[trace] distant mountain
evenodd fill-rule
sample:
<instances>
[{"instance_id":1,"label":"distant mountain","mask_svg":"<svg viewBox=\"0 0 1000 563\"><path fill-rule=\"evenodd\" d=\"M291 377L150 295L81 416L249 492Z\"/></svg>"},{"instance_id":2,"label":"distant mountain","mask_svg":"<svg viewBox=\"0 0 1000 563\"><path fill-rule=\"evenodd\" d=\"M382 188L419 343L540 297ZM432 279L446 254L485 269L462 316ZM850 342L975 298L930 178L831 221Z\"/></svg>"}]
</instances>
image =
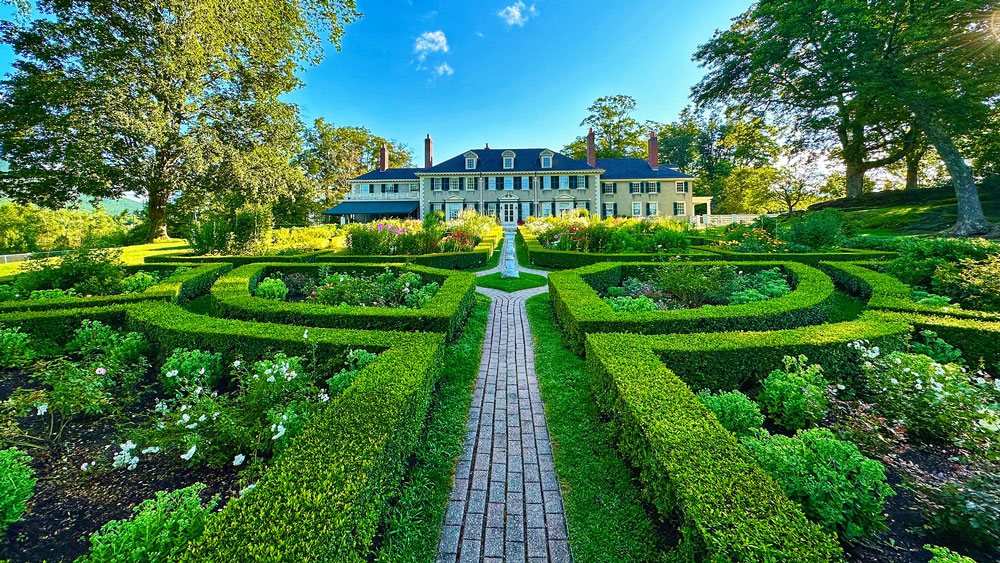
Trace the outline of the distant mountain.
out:
<instances>
[{"instance_id":1,"label":"distant mountain","mask_svg":"<svg viewBox=\"0 0 1000 563\"><path fill-rule=\"evenodd\" d=\"M146 206L144 202L138 201L124 196L123 198L111 199L106 198L101 200L106 213L110 215L116 215L121 214L124 210L134 214L144 210ZM86 196L82 196L80 201L79 210L87 212L91 212L94 210L93 199ZM8 198L0 198L0 203L6 203L10 201Z\"/></svg>"}]
</instances>

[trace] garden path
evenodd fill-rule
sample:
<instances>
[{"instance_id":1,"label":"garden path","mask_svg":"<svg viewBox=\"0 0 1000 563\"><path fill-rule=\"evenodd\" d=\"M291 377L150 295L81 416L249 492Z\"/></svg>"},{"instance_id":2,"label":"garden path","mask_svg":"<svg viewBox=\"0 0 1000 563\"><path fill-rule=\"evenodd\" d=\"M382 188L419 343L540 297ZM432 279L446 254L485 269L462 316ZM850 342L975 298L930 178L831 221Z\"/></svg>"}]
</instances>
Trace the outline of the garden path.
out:
<instances>
[{"instance_id":1,"label":"garden path","mask_svg":"<svg viewBox=\"0 0 1000 563\"><path fill-rule=\"evenodd\" d=\"M560 488L555 475L548 431L534 367L534 349L525 303L527 298L547 291L546 286L511 293L485 288L477 289L492 299L482 358L467 425L468 433L457 467L456 477L438 548L437 562L572 562Z\"/></svg>"}]
</instances>

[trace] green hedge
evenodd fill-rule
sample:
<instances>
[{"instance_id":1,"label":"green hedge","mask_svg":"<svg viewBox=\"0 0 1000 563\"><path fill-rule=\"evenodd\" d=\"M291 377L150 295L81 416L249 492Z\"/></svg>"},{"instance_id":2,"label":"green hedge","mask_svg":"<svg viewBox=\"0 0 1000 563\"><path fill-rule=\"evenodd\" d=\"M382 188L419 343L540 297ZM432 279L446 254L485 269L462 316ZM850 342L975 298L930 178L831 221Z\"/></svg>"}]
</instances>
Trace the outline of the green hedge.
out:
<instances>
[{"instance_id":1,"label":"green hedge","mask_svg":"<svg viewBox=\"0 0 1000 563\"><path fill-rule=\"evenodd\" d=\"M835 287L828 276L815 268L796 262L731 263L749 270L780 267L793 277L795 290L788 295L764 301L731 306L707 306L695 309L627 313L614 311L597 294L644 269L653 268L649 263L611 263L597 264L569 271L553 272L549 275L550 299L569 345L581 353L586 333L621 332L653 334L743 330L773 330L825 322Z\"/></svg>"},{"instance_id":2,"label":"green hedge","mask_svg":"<svg viewBox=\"0 0 1000 563\"><path fill-rule=\"evenodd\" d=\"M989 321L1000 321L1000 313L961 309L955 306L938 306L919 304L913 300L911 289L905 284L894 277L872 269L882 265L878 263L868 262L845 263L841 262L821 262L820 267L840 286L850 293L868 300L868 307L874 309L956 317Z\"/></svg>"},{"instance_id":3,"label":"green hedge","mask_svg":"<svg viewBox=\"0 0 1000 563\"><path fill-rule=\"evenodd\" d=\"M461 270L485 267L498 249L499 244L503 239L503 229L498 227L489 234L470 252L455 252L414 255L369 256L348 254L341 252L328 252L321 255L315 260L319 262L344 263L358 264L363 263L411 263L434 268L450 270Z\"/></svg>"},{"instance_id":4,"label":"green hedge","mask_svg":"<svg viewBox=\"0 0 1000 563\"><path fill-rule=\"evenodd\" d=\"M230 270L232 266L226 263L193 266L189 270L165 280L151 287L142 293L87 297L69 297L53 299L0 302L0 313L23 311L42 311L62 309L104 307L116 304L133 303L152 300L165 300L174 303L183 304L205 293L220 276ZM141 266L126 266L127 271L133 272L141 270L167 272L176 269L179 265L171 264L150 264Z\"/></svg>"},{"instance_id":5,"label":"green hedge","mask_svg":"<svg viewBox=\"0 0 1000 563\"><path fill-rule=\"evenodd\" d=\"M840 252L790 253L783 252L767 253L750 253L734 251L720 246L700 247L705 250L720 255L724 260L747 261L790 261L799 262L815 266L822 262L851 261L877 261L894 259L898 254L892 252L846 249Z\"/></svg>"},{"instance_id":6,"label":"green hedge","mask_svg":"<svg viewBox=\"0 0 1000 563\"><path fill-rule=\"evenodd\" d=\"M315 275L319 267L315 264L294 264L260 263L240 267L219 279L211 290L214 314L229 318L309 326L377 330L422 331L446 333L451 338L458 334L473 304L476 281L475 274L435 269L409 264L339 264L332 267L336 272L375 275L389 267L419 273L427 281L441 282L441 288L424 307L417 309L366 307L337 307L306 303L279 302L255 297L250 292L266 275L277 270L287 273L294 272Z\"/></svg>"},{"instance_id":7,"label":"green hedge","mask_svg":"<svg viewBox=\"0 0 1000 563\"><path fill-rule=\"evenodd\" d=\"M186 561L368 561L372 555L374 541L391 500L399 491L406 461L410 457L424 425L431 393L441 366L444 336L439 334L368 331L312 328L305 337L304 328L200 316L161 300L126 305L4 314L0 316L0 326L22 326L26 332L69 335L83 319L94 319L145 334L160 360L177 347L196 348L223 353L226 363L239 356L249 362L281 352L317 358L319 375L340 369L349 349L365 349L380 355L357 375L352 385L318 414L243 499L231 501L224 510L211 518L201 539L190 548Z\"/></svg>"},{"instance_id":8,"label":"green hedge","mask_svg":"<svg viewBox=\"0 0 1000 563\"><path fill-rule=\"evenodd\" d=\"M798 506L784 495L779 486L747 453L698 400L688 387L659 360L645 342L654 338L615 334L591 334L587 340L587 364L597 400L620 435L620 451L638 470L645 494L665 520L678 516L681 539L670 559L695 562L793 561L798 562L840 561L843 555L835 537L826 533L807 519Z\"/></svg>"},{"instance_id":9,"label":"green hedge","mask_svg":"<svg viewBox=\"0 0 1000 563\"><path fill-rule=\"evenodd\" d=\"M720 261L723 257L698 247L693 247L691 251L681 254L659 253L654 254L634 253L608 254L592 253L576 251L565 251L545 249L538 241L536 236L532 235L525 227L519 227L517 236L524 245L529 263L538 267L561 269L571 269L606 262L654 262L663 261L677 257L687 260L698 261Z\"/></svg>"},{"instance_id":10,"label":"green hedge","mask_svg":"<svg viewBox=\"0 0 1000 563\"><path fill-rule=\"evenodd\" d=\"M774 369L781 367L783 356L807 355L811 363L820 364L829 378L839 381L851 381L860 376L860 366L854 351L848 347L849 343L860 340L868 340L872 346L879 346L883 353L902 349L911 331L911 318L870 311L853 321L773 331L681 334L648 336L644 340L670 369L695 389L733 390L755 386Z\"/></svg>"},{"instance_id":11,"label":"green hedge","mask_svg":"<svg viewBox=\"0 0 1000 563\"><path fill-rule=\"evenodd\" d=\"M195 265L217 263L228 263L235 267L258 262L283 263L303 263L315 262L318 257L328 252L327 249L297 254L263 256L243 255L196 255L188 253L178 253L150 256L143 259L149 262L182 265Z\"/></svg>"}]
</instances>

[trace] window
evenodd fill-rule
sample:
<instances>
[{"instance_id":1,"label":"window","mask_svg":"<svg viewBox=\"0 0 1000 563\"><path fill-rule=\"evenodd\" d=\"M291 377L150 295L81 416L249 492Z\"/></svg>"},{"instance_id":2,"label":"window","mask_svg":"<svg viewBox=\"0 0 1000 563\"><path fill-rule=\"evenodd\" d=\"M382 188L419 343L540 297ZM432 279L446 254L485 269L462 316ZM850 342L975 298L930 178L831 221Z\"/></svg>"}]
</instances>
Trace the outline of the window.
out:
<instances>
[{"instance_id":1,"label":"window","mask_svg":"<svg viewBox=\"0 0 1000 563\"><path fill-rule=\"evenodd\" d=\"M603 203L604 213L604 218L613 217L615 214L615 203Z\"/></svg>"},{"instance_id":2,"label":"window","mask_svg":"<svg viewBox=\"0 0 1000 563\"><path fill-rule=\"evenodd\" d=\"M512 157L504 157L503 160L503 165L504 169L513 169L514 165L514 158Z\"/></svg>"},{"instance_id":3,"label":"window","mask_svg":"<svg viewBox=\"0 0 1000 563\"><path fill-rule=\"evenodd\" d=\"M513 182L514 178L512 177L507 177L503 178L503 189L506 190L513 190Z\"/></svg>"},{"instance_id":4,"label":"window","mask_svg":"<svg viewBox=\"0 0 1000 563\"><path fill-rule=\"evenodd\" d=\"M642 213L642 206L641 202L632 202L632 213L633 217L640 217Z\"/></svg>"},{"instance_id":5,"label":"window","mask_svg":"<svg viewBox=\"0 0 1000 563\"><path fill-rule=\"evenodd\" d=\"M616 183L602 183L602 193L607 194L612 194L616 193Z\"/></svg>"},{"instance_id":6,"label":"window","mask_svg":"<svg viewBox=\"0 0 1000 563\"><path fill-rule=\"evenodd\" d=\"M569 189L569 177L567 176L559 176L559 189Z\"/></svg>"},{"instance_id":7,"label":"window","mask_svg":"<svg viewBox=\"0 0 1000 563\"><path fill-rule=\"evenodd\" d=\"M582 175L576 177L576 185L577 189L586 189L587 187L587 177Z\"/></svg>"},{"instance_id":8,"label":"window","mask_svg":"<svg viewBox=\"0 0 1000 563\"><path fill-rule=\"evenodd\" d=\"M558 202L557 204L558 216L562 216L567 213L573 209L573 204L570 202Z\"/></svg>"},{"instance_id":9,"label":"window","mask_svg":"<svg viewBox=\"0 0 1000 563\"><path fill-rule=\"evenodd\" d=\"M466 178L466 190L473 190L478 189L478 178Z\"/></svg>"},{"instance_id":10,"label":"window","mask_svg":"<svg viewBox=\"0 0 1000 563\"><path fill-rule=\"evenodd\" d=\"M648 185L648 193L660 193L660 186L659 182L649 182Z\"/></svg>"},{"instance_id":11,"label":"window","mask_svg":"<svg viewBox=\"0 0 1000 563\"><path fill-rule=\"evenodd\" d=\"M433 178L432 181L432 189L435 191L439 191L443 189L443 179L441 178Z\"/></svg>"},{"instance_id":12,"label":"window","mask_svg":"<svg viewBox=\"0 0 1000 563\"><path fill-rule=\"evenodd\" d=\"M686 189L685 182L676 182L676 193L685 193Z\"/></svg>"},{"instance_id":13,"label":"window","mask_svg":"<svg viewBox=\"0 0 1000 563\"><path fill-rule=\"evenodd\" d=\"M651 217L655 217L658 213L658 204L653 202L649 202L651 203L647 203L647 216Z\"/></svg>"},{"instance_id":14,"label":"window","mask_svg":"<svg viewBox=\"0 0 1000 563\"><path fill-rule=\"evenodd\" d=\"M462 204L454 203L448 203L447 206L447 219L452 220L457 219L462 209Z\"/></svg>"},{"instance_id":15,"label":"window","mask_svg":"<svg viewBox=\"0 0 1000 563\"><path fill-rule=\"evenodd\" d=\"M486 203L486 214L489 216L495 216L497 212L497 204L495 203Z\"/></svg>"},{"instance_id":16,"label":"window","mask_svg":"<svg viewBox=\"0 0 1000 563\"><path fill-rule=\"evenodd\" d=\"M641 190L641 183L637 182L630 182L629 185L629 193L631 194L642 193Z\"/></svg>"},{"instance_id":17,"label":"window","mask_svg":"<svg viewBox=\"0 0 1000 563\"><path fill-rule=\"evenodd\" d=\"M552 216L552 202L546 202L541 204L542 214L543 217L548 217Z\"/></svg>"},{"instance_id":18,"label":"window","mask_svg":"<svg viewBox=\"0 0 1000 563\"><path fill-rule=\"evenodd\" d=\"M541 164L543 169L547 169L551 168L552 164L552 158L549 156L543 156L541 160Z\"/></svg>"},{"instance_id":19,"label":"window","mask_svg":"<svg viewBox=\"0 0 1000 563\"><path fill-rule=\"evenodd\" d=\"M471 157L467 158L466 159L466 169L468 170L472 170L476 169L476 159Z\"/></svg>"},{"instance_id":20,"label":"window","mask_svg":"<svg viewBox=\"0 0 1000 563\"><path fill-rule=\"evenodd\" d=\"M681 216L685 215L685 202L674 202L674 216Z\"/></svg>"},{"instance_id":21,"label":"window","mask_svg":"<svg viewBox=\"0 0 1000 563\"><path fill-rule=\"evenodd\" d=\"M489 177L488 180L488 189L491 190L496 190L496 178L494 177Z\"/></svg>"}]
</instances>

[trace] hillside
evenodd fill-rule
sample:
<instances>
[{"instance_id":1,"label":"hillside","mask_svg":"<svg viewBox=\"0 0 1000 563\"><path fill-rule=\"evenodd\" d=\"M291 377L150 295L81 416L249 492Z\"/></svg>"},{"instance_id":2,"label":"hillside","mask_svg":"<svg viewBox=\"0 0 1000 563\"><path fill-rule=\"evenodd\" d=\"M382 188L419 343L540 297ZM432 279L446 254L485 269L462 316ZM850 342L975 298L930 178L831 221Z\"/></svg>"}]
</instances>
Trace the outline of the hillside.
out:
<instances>
[{"instance_id":1,"label":"hillside","mask_svg":"<svg viewBox=\"0 0 1000 563\"><path fill-rule=\"evenodd\" d=\"M122 198L113 199L102 199L101 201L106 213L110 215L118 215L125 211L133 213L138 213L146 208L144 203L130 198ZM79 209L86 212L90 212L94 210L93 199L86 196L82 196L80 202ZM9 202L10 200L6 198L0 198L0 204Z\"/></svg>"},{"instance_id":2,"label":"hillside","mask_svg":"<svg viewBox=\"0 0 1000 563\"><path fill-rule=\"evenodd\" d=\"M957 206L954 191L949 187L909 191L894 191L865 194L857 198L833 200L812 205L809 209L813 211L821 209L841 209L859 232L871 234L885 234L914 235L938 233L951 227L957 218ZM996 222L1000 222L1000 190L982 188L979 193L987 217Z\"/></svg>"}]
</instances>

